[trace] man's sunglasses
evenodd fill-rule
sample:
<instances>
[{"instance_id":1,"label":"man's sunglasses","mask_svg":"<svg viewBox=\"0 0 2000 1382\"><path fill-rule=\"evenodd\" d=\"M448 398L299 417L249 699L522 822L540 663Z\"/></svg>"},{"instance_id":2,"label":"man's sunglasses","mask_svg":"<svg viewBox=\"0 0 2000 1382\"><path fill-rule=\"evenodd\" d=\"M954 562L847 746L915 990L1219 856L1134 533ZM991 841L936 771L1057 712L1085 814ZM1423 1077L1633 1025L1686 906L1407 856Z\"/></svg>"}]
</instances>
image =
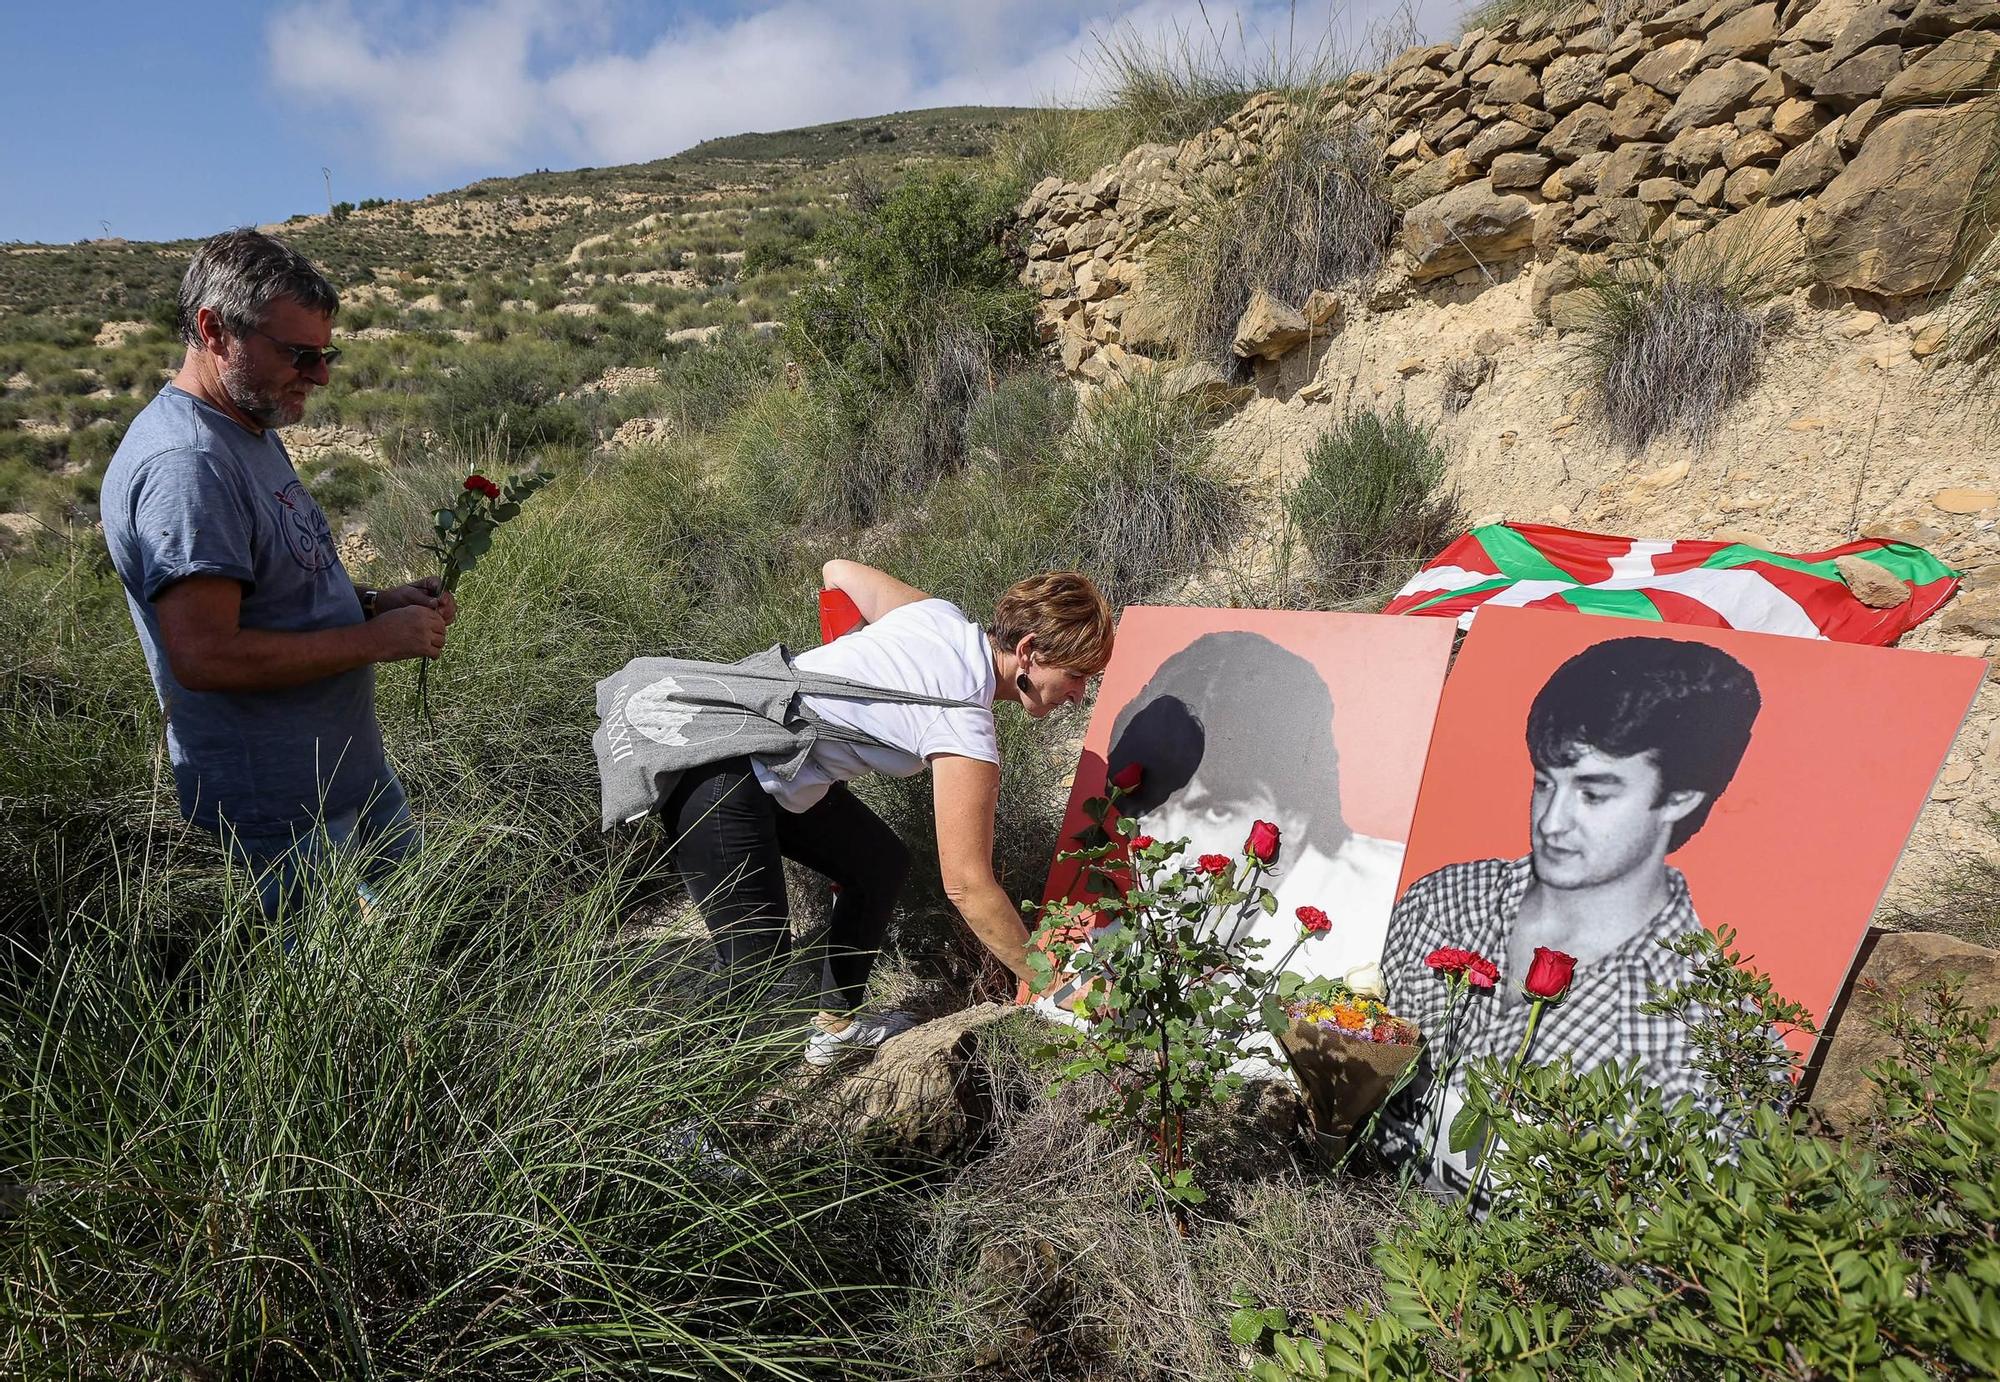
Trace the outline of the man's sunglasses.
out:
<instances>
[{"instance_id":1,"label":"man's sunglasses","mask_svg":"<svg viewBox=\"0 0 2000 1382\"><path fill-rule=\"evenodd\" d=\"M330 367L337 362L343 352L337 347L314 348L296 345L279 339L259 329L251 328L252 333L262 337L290 353L295 370L302 374L324 365Z\"/></svg>"}]
</instances>

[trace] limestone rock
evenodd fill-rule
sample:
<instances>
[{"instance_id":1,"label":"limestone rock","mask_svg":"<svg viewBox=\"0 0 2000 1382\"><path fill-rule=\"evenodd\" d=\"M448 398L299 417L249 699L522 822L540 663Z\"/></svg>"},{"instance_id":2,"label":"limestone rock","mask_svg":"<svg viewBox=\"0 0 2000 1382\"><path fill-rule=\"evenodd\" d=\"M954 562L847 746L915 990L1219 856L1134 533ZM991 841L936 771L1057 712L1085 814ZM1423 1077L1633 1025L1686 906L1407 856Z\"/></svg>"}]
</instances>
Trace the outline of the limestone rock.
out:
<instances>
[{"instance_id":1,"label":"limestone rock","mask_svg":"<svg viewBox=\"0 0 2000 1382\"><path fill-rule=\"evenodd\" d=\"M1706 37L1696 59L1698 67L1728 59L1761 59L1777 45L1779 33L1777 4L1765 3L1750 7L1706 31Z\"/></svg>"},{"instance_id":2,"label":"limestone rock","mask_svg":"<svg viewBox=\"0 0 2000 1382\"><path fill-rule=\"evenodd\" d=\"M1890 609L1906 603L1912 591L1908 584L1883 567L1859 555L1845 555L1835 559L1835 566L1857 600L1873 609Z\"/></svg>"},{"instance_id":3,"label":"limestone rock","mask_svg":"<svg viewBox=\"0 0 2000 1382\"><path fill-rule=\"evenodd\" d=\"M1485 77L1485 96L1488 101L1500 105L1535 100L1540 94L1540 84L1531 69L1519 65L1489 68L1478 76Z\"/></svg>"},{"instance_id":4,"label":"limestone rock","mask_svg":"<svg viewBox=\"0 0 2000 1382\"><path fill-rule=\"evenodd\" d=\"M1500 153L1534 143L1537 138L1536 130L1510 119L1502 119L1484 127L1465 147L1466 156L1483 166L1489 164Z\"/></svg>"},{"instance_id":5,"label":"limestone rock","mask_svg":"<svg viewBox=\"0 0 2000 1382\"><path fill-rule=\"evenodd\" d=\"M1751 166L1738 169L1728 176L1723 189L1724 200L1733 208L1743 208L1764 197L1772 176L1771 170L1762 167Z\"/></svg>"},{"instance_id":6,"label":"limestone rock","mask_svg":"<svg viewBox=\"0 0 2000 1382\"><path fill-rule=\"evenodd\" d=\"M1774 136L1762 131L1752 131L1738 136L1725 150L1723 161L1726 168L1733 171L1752 165L1775 165L1785 153L1784 145Z\"/></svg>"},{"instance_id":7,"label":"limestone rock","mask_svg":"<svg viewBox=\"0 0 2000 1382\"><path fill-rule=\"evenodd\" d=\"M1683 38L1656 47L1631 69L1631 75L1637 81L1667 96L1676 96L1682 92L1697 71L1703 42L1693 38Z\"/></svg>"},{"instance_id":8,"label":"limestone rock","mask_svg":"<svg viewBox=\"0 0 2000 1382\"><path fill-rule=\"evenodd\" d=\"M1717 125L1683 130L1664 147L1663 155L1668 164L1692 174L1720 163L1725 153L1736 141L1736 133L1732 125Z\"/></svg>"},{"instance_id":9,"label":"limestone rock","mask_svg":"<svg viewBox=\"0 0 2000 1382\"><path fill-rule=\"evenodd\" d=\"M2000 27L2000 11L1988 0L1919 0L1910 16L1905 33L1906 40L1914 38L1944 38L1963 30Z\"/></svg>"},{"instance_id":10,"label":"limestone rock","mask_svg":"<svg viewBox=\"0 0 2000 1382\"><path fill-rule=\"evenodd\" d=\"M1711 125L1729 118L1747 102L1751 95L1770 75L1769 69L1760 64L1742 60L1730 60L1715 68L1701 72L1690 81L1661 123L1662 132L1671 135L1687 129Z\"/></svg>"},{"instance_id":11,"label":"limestone rock","mask_svg":"<svg viewBox=\"0 0 2000 1382\"><path fill-rule=\"evenodd\" d=\"M1685 185L1669 177L1653 177L1640 182L1635 192L1639 200L1650 205L1672 206L1689 194L1690 189Z\"/></svg>"},{"instance_id":12,"label":"limestone rock","mask_svg":"<svg viewBox=\"0 0 2000 1382\"><path fill-rule=\"evenodd\" d=\"M1835 178L1846 165L1840 151L1840 120L1836 119L1805 142L1787 153L1780 161L1767 192L1770 197L1776 199L1817 191Z\"/></svg>"},{"instance_id":13,"label":"limestone rock","mask_svg":"<svg viewBox=\"0 0 2000 1382\"><path fill-rule=\"evenodd\" d=\"M1785 99L1773 112L1770 132L1788 145L1795 145L1810 137L1824 121L1816 105L1809 100L1794 97Z\"/></svg>"},{"instance_id":14,"label":"limestone rock","mask_svg":"<svg viewBox=\"0 0 2000 1382\"><path fill-rule=\"evenodd\" d=\"M1864 102L1842 118L1839 137L1842 155L1850 159L1858 152L1868 136L1886 115L1883 102L1878 98Z\"/></svg>"},{"instance_id":15,"label":"limestone rock","mask_svg":"<svg viewBox=\"0 0 2000 1382\"><path fill-rule=\"evenodd\" d=\"M1858 981L1832 1035L1808 1101L1839 1134L1854 1131L1877 1105L1877 1091L1865 1073L1871 1068L1901 1058L1896 1042L1876 1024L1899 995L1915 1001L1928 986L1949 978L1958 996L1975 1009L2000 1003L2000 952L1941 934L1926 932L1894 932L1880 935L1862 967Z\"/></svg>"},{"instance_id":16,"label":"limestone rock","mask_svg":"<svg viewBox=\"0 0 2000 1382\"><path fill-rule=\"evenodd\" d=\"M1932 505L1941 512L1959 514L1979 513L2000 504L2000 494L1993 490L1983 489L1955 488L1940 491L1933 497Z\"/></svg>"},{"instance_id":17,"label":"limestone rock","mask_svg":"<svg viewBox=\"0 0 2000 1382\"><path fill-rule=\"evenodd\" d=\"M1496 192L1489 180L1482 179L1453 189L1411 208L1404 220L1401 245L1411 261L1410 277L1421 283L1479 264L1489 264L1512 256L1532 245L1535 226L1534 206L1518 194Z\"/></svg>"},{"instance_id":18,"label":"limestone rock","mask_svg":"<svg viewBox=\"0 0 2000 1382\"><path fill-rule=\"evenodd\" d=\"M816 1090L810 1104L813 1124L879 1152L906 1152L935 1157L968 1150L990 1123L994 1113L994 1095L979 1056L980 1032L1019 1010L999 1003L987 1003L917 1026L886 1041L865 1066L831 1084L824 1094Z\"/></svg>"},{"instance_id":19,"label":"limestone rock","mask_svg":"<svg viewBox=\"0 0 2000 1382\"><path fill-rule=\"evenodd\" d=\"M1344 314L1344 301L1337 294L1321 289L1315 289L1309 295L1304 305L1302 313L1309 327L1317 333L1324 334L1337 330Z\"/></svg>"},{"instance_id":20,"label":"limestone rock","mask_svg":"<svg viewBox=\"0 0 2000 1382\"><path fill-rule=\"evenodd\" d=\"M1142 351L1162 350L1173 345L1172 319L1169 310L1158 302L1142 297L1126 306L1119 319L1120 339L1128 349Z\"/></svg>"},{"instance_id":21,"label":"limestone rock","mask_svg":"<svg viewBox=\"0 0 2000 1382\"><path fill-rule=\"evenodd\" d=\"M1530 309L1536 321L1547 323L1555 321L1554 304L1569 295L1588 295L1587 285L1592 269L1589 262L1571 251L1561 251L1537 267L1530 283Z\"/></svg>"},{"instance_id":22,"label":"limestone rock","mask_svg":"<svg viewBox=\"0 0 2000 1382\"><path fill-rule=\"evenodd\" d=\"M1824 47L1833 43L1853 16L1871 4L1873 0L1819 0L1800 16L1798 4L1791 7L1790 22L1781 35L1781 42L1788 45L1812 45Z\"/></svg>"},{"instance_id":23,"label":"limestone rock","mask_svg":"<svg viewBox=\"0 0 2000 1382\"><path fill-rule=\"evenodd\" d=\"M1303 314L1259 288L1237 324L1232 339L1232 352L1240 357L1276 360L1307 340L1311 330Z\"/></svg>"},{"instance_id":24,"label":"limestone rock","mask_svg":"<svg viewBox=\"0 0 2000 1382\"><path fill-rule=\"evenodd\" d=\"M1516 189L1524 187L1539 187L1553 167L1553 160L1544 155L1521 151L1510 151L1499 155L1491 162L1490 179L1495 189Z\"/></svg>"},{"instance_id":25,"label":"limestone rock","mask_svg":"<svg viewBox=\"0 0 2000 1382\"><path fill-rule=\"evenodd\" d=\"M1606 73L1604 59L1594 55L1565 54L1554 59L1542 72L1543 107L1553 114L1560 116L1600 95Z\"/></svg>"},{"instance_id":26,"label":"limestone rock","mask_svg":"<svg viewBox=\"0 0 2000 1382\"><path fill-rule=\"evenodd\" d=\"M1890 80L1880 95L1884 108L1892 110L1910 106L1936 105L1980 95L2000 87L2000 31L1972 31L1953 34Z\"/></svg>"},{"instance_id":27,"label":"limestone rock","mask_svg":"<svg viewBox=\"0 0 2000 1382\"><path fill-rule=\"evenodd\" d=\"M1392 186L1399 201L1407 205L1412 205L1438 195L1452 188L1474 180L1480 176L1480 167L1464 149L1450 151L1421 165L1405 165L1409 170L1393 180Z\"/></svg>"},{"instance_id":28,"label":"limestone rock","mask_svg":"<svg viewBox=\"0 0 2000 1382\"><path fill-rule=\"evenodd\" d=\"M1724 168L1712 167L1699 178L1691 193L1691 201L1702 207L1717 207L1723 200L1728 174ZM1685 212L1688 208L1681 203L1675 206L1676 212Z\"/></svg>"},{"instance_id":29,"label":"limestone rock","mask_svg":"<svg viewBox=\"0 0 2000 1382\"><path fill-rule=\"evenodd\" d=\"M1904 111L1890 116L1869 137L1857 155L1820 195L1807 224L1808 243L1825 282L1837 287L1897 298L1934 289L1948 278L1965 200L1964 179L1969 151L1988 148L2000 124L2000 100L1990 99L1967 105Z\"/></svg>"},{"instance_id":30,"label":"limestone rock","mask_svg":"<svg viewBox=\"0 0 2000 1382\"><path fill-rule=\"evenodd\" d=\"M1884 43L1865 49L1844 61L1832 65L1821 78L1811 85L1815 100L1838 109L1851 109L1868 100L1879 97L1886 86L1902 69L1902 50L1895 43Z\"/></svg>"},{"instance_id":31,"label":"limestone rock","mask_svg":"<svg viewBox=\"0 0 2000 1382\"><path fill-rule=\"evenodd\" d=\"M1984 590L1964 593L1952 601L1938 619L1939 631L1947 635L1989 639L2000 638L2000 591Z\"/></svg>"},{"instance_id":32,"label":"limestone rock","mask_svg":"<svg viewBox=\"0 0 2000 1382\"><path fill-rule=\"evenodd\" d=\"M1662 120L1671 108L1671 101L1650 87L1636 86L1619 98L1612 110L1610 125L1613 138L1620 142L1651 139L1659 132Z\"/></svg>"},{"instance_id":33,"label":"limestone rock","mask_svg":"<svg viewBox=\"0 0 2000 1382\"><path fill-rule=\"evenodd\" d=\"M1894 43L1905 24L1897 10L1906 9L1906 5L1893 6L1887 3L1873 3L1856 10L1833 41L1828 54L1831 64L1838 65L1867 48L1882 43Z\"/></svg>"},{"instance_id":34,"label":"limestone rock","mask_svg":"<svg viewBox=\"0 0 2000 1382\"><path fill-rule=\"evenodd\" d=\"M1663 165L1661 145L1644 143L1627 143L1611 151L1598 173L1595 187L1599 195L1607 197L1621 197L1630 195L1640 182L1657 174Z\"/></svg>"},{"instance_id":35,"label":"limestone rock","mask_svg":"<svg viewBox=\"0 0 2000 1382\"><path fill-rule=\"evenodd\" d=\"M1602 149L1611 141L1610 114L1602 105L1588 103L1575 109L1557 123L1538 143L1539 150L1561 159L1574 159L1584 154Z\"/></svg>"}]
</instances>

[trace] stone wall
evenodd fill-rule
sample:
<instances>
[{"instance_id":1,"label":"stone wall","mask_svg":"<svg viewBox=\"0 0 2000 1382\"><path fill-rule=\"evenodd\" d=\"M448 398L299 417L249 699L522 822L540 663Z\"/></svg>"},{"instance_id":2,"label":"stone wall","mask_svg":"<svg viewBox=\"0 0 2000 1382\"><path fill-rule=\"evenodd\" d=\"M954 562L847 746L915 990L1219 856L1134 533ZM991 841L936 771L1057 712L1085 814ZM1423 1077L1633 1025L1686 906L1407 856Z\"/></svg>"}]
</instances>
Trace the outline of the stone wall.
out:
<instances>
[{"instance_id":1,"label":"stone wall","mask_svg":"<svg viewBox=\"0 0 2000 1382\"><path fill-rule=\"evenodd\" d=\"M1403 220L1382 278L1361 293L1478 285L1531 260L1538 271L1537 314L1562 325L1566 294L1623 245L1684 241L1738 216L1791 239L1785 259L1801 280L1888 312L1947 287L1956 274L1971 173L2000 131L2000 0L1694 0L1609 30L1593 4L1556 23L1535 16L1404 53L1385 69L1321 94L1321 116L1353 122L1384 148L1382 173ZM1025 201L1027 281L1043 295L1039 330L1075 378L1096 383L1150 368L1169 354L1168 324L1146 291L1149 255L1205 188L1225 194L1242 186L1297 113L1277 96L1261 94L1224 124L1177 146L1144 145L1082 184L1046 179ZM1259 305L1301 343L1307 302ZM1252 330L1237 347L1244 358L1273 358L1291 346Z\"/></svg>"}]
</instances>

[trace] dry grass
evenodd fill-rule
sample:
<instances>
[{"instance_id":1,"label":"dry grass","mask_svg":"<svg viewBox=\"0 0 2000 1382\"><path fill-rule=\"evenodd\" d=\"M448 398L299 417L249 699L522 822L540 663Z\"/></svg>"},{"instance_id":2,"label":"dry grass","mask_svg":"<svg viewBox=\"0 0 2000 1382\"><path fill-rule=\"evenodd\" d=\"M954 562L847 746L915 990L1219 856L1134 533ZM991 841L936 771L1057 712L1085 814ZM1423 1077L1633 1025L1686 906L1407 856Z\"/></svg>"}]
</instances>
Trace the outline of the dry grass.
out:
<instances>
[{"instance_id":1,"label":"dry grass","mask_svg":"<svg viewBox=\"0 0 2000 1382\"><path fill-rule=\"evenodd\" d=\"M2000 948L2000 861L1988 854L1968 853L1958 858L1950 871L1929 882L1908 904L1889 909L1885 919L1898 930L1936 931L1979 945ZM1986 828L2000 839L2000 818L1989 815Z\"/></svg>"},{"instance_id":2,"label":"dry grass","mask_svg":"<svg viewBox=\"0 0 2000 1382\"><path fill-rule=\"evenodd\" d=\"M1301 1164L1289 1127L1289 1106L1244 1106L1200 1129L1210 1198L1184 1236L1164 1209L1148 1201L1146 1173L1133 1149L1085 1117L1090 1091L1073 1086L1052 1098L1015 1098L989 1157L966 1170L927 1209L914 1259L918 1291L903 1337L904 1362L930 1378L1237 1379L1243 1367L1226 1331L1234 1293L1285 1302L1298 1314L1330 1314L1375 1296L1379 1279L1368 1254L1376 1238L1402 1220L1392 1190L1382 1183L1328 1176ZM1026 1061L1001 1075L1023 1096L1040 1080Z\"/></svg>"},{"instance_id":3,"label":"dry grass","mask_svg":"<svg viewBox=\"0 0 2000 1382\"><path fill-rule=\"evenodd\" d=\"M1954 268L1964 268L1945 305L1946 357L1972 366L1967 383L1983 397L1990 398L1990 385L2000 365L2000 132L1982 146L1966 152L1968 194L1957 240Z\"/></svg>"},{"instance_id":4,"label":"dry grass","mask_svg":"<svg viewBox=\"0 0 2000 1382\"><path fill-rule=\"evenodd\" d=\"M1658 436L1678 435L1698 449L1710 441L1726 409L1757 381L1770 315L1764 306L1784 278L1781 270L1791 242L1779 235L1710 235L1675 246L1650 246L1618 263L1587 285L1594 297L1573 340L1590 373L1607 428L1615 441L1634 453Z\"/></svg>"},{"instance_id":5,"label":"dry grass","mask_svg":"<svg viewBox=\"0 0 2000 1382\"><path fill-rule=\"evenodd\" d=\"M1377 268L1400 219L1387 195L1379 140L1355 127L1303 109L1264 160L1250 184L1236 195L1201 192L1184 221L1160 246L1157 290L1173 321L1183 355L1229 367L1236 364L1229 345L1240 316L1259 288L1297 308L1314 289L1331 289Z\"/></svg>"}]
</instances>

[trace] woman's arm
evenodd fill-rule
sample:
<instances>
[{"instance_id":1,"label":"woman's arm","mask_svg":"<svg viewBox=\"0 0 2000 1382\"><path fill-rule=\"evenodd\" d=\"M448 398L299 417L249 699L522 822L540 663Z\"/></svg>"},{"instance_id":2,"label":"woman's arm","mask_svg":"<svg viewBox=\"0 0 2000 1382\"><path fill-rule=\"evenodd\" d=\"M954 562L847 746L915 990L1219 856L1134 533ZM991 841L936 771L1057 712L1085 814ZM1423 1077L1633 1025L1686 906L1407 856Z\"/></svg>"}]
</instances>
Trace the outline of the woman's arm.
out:
<instances>
[{"instance_id":1,"label":"woman's arm","mask_svg":"<svg viewBox=\"0 0 2000 1382\"><path fill-rule=\"evenodd\" d=\"M894 609L929 598L927 594L879 570L861 563L844 559L826 561L822 569L823 585L841 590L852 599L866 621L872 624Z\"/></svg>"},{"instance_id":2,"label":"woman's arm","mask_svg":"<svg viewBox=\"0 0 2000 1382\"><path fill-rule=\"evenodd\" d=\"M998 765L957 755L938 755L931 759L940 869L945 893L981 942L1014 974L1025 981L1030 978L1025 958L1029 933L1018 910L993 875L992 854L1000 776Z\"/></svg>"}]
</instances>

